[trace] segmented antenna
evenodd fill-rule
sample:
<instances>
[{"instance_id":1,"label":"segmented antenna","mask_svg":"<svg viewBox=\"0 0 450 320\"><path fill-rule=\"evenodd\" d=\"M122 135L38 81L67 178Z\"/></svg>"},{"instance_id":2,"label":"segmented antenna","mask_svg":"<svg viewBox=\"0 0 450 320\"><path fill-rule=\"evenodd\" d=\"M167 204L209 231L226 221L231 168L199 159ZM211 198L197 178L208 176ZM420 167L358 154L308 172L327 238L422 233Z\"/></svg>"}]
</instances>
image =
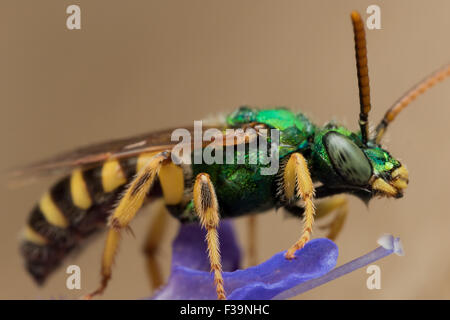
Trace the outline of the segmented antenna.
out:
<instances>
[{"instance_id":1,"label":"segmented antenna","mask_svg":"<svg viewBox=\"0 0 450 320\"><path fill-rule=\"evenodd\" d=\"M379 144L383 136L386 131L389 124L395 119L397 115L413 101L419 96L438 83L442 81L447 77L450 76L450 63L442 67L438 70L434 72L423 80L417 84L411 89L404 94L401 98L396 101L394 105L389 108L381 122L380 122L376 128L376 132L375 136L373 140L378 144Z\"/></svg>"},{"instance_id":2,"label":"segmented antenna","mask_svg":"<svg viewBox=\"0 0 450 320\"><path fill-rule=\"evenodd\" d=\"M370 91L368 71L366 41L364 25L360 15L357 11L352 11L351 16L353 27L355 46L355 52L357 69L360 106L359 123L363 142L367 143L369 134L368 125L368 115L371 109L370 96Z\"/></svg>"}]
</instances>

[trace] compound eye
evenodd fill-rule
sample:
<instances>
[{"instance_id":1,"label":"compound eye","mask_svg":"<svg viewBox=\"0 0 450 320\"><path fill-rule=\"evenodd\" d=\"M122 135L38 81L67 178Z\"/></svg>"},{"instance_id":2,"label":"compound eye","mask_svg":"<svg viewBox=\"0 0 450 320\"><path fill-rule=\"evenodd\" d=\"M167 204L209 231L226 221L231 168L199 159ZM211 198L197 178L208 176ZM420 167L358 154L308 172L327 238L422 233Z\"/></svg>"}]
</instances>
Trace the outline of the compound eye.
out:
<instances>
[{"instance_id":1,"label":"compound eye","mask_svg":"<svg viewBox=\"0 0 450 320\"><path fill-rule=\"evenodd\" d=\"M372 175L372 166L364 153L355 143L345 136L335 131L330 131L324 136L323 141L330 159L335 169L342 178L347 182L353 185L367 185Z\"/></svg>"}]
</instances>

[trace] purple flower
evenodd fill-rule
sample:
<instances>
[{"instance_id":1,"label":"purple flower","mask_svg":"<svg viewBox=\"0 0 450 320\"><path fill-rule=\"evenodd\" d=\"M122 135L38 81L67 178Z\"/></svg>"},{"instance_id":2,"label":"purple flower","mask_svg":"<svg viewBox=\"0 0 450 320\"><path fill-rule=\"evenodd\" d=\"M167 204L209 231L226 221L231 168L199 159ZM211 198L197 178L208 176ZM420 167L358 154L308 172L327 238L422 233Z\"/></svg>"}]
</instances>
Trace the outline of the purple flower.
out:
<instances>
[{"instance_id":1,"label":"purple flower","mask_svg":"<svg viewBox=\"0 0 450 320\"><path fill-rule=\"evenodd\" d=\"M296 259L289 261L284 258L285 251L278 253L268 260L256 266L242 270L238 270L240 261L240 251L230 222L225 221L220 224L219 233L224 274L224 284L228 299L241 300L255 299L259 300L274 299L283 299L295 296L375 261L394 252L398 254L401 253L401 245L399 239L395 239L391 236L386 236L378 240L381 246L371 252L344 265L335 269L338 253L338 248L333 242L327 239L318 239L312 240L302 249L296 252ZM167 284L154 295L153 299L216 299L213 276L209 271L209 265L206 252L205 231L195 224L182 226L173 244L172 270Z\"/></svg>"}]
</instances>

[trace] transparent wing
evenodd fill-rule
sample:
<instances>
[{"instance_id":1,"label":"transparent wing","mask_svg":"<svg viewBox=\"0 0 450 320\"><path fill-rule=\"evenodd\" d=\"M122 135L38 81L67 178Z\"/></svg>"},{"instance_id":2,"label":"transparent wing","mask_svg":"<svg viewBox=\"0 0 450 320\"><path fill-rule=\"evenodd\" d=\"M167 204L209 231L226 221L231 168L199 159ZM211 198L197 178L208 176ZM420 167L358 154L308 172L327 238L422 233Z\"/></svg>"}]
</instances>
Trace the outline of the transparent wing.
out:
<instances>
[{"instance_id":1,"label":"transparent wing","mask_svg":"<svg viewBox=\"0 0 450 320\"><path fill-rule=\"evenodd\" d=\"M11 182L16 183L26 180L32 180L43 176L68 173L77 167L81 167L85 168L94 167L109 159L119 159L136 156L141 153L166 150L171 148L179 142L171 140L171 134L175 129L167 129L137 136L94 144L59 154L53 157L22 167L11 170L9 177ZM191 127L186 129L193 132Z\"/></svg>"},{"instance_id":2,"label":"transparent wing","mask_svg":"<svg viewBox=\"0 0 450 320\"><path fill-rule=\"evenodd\" d=\"M84 147L60 154L50 158L19 168L12 170L9 176L10 186L17 186L35 181L39 178L50 175L60 175L70 173L73 169L81 167L85 169L97 166L107 160L114 159L120 159L137 156L142 153L170 150L180 141L172 141L171 136L175 129L167 129L128 138L99 143ZM212 143L222 145L246 143L257 138L259 132L256 124L251 124L256 130L252 132L235 132L212 137L207 141L203 141L202 147ZM194 127L184 127L190 134L192 140L194 136ZM223 132L226 126L220 127L214 126L219 132ZM213 127L208 126L203 126L203 131ZM193 140L186 142L191 144L191 149L193 149Z\"/></svg>"}]
</instances>

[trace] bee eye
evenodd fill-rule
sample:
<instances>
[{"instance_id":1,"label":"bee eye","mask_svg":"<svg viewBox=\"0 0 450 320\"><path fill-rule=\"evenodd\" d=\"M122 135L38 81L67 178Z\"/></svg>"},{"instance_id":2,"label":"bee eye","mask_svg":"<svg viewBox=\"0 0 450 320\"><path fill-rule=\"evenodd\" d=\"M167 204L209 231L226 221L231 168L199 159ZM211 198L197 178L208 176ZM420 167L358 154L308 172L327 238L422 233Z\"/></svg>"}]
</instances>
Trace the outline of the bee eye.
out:
<instances>
[{"instance_id":1,"label":"bee eye","mask_svg":"<svg viewBox=\"0 0 450 320\"><path fill-rule=\"evenodd\" d=\"M372 175L372 166L364 153L355 143L345 136L335 131L330 131L323 137L323 141L330 159L335 169L346 182L356 185L363 185L367 184Z\"/></svg>"}]
</instances>

